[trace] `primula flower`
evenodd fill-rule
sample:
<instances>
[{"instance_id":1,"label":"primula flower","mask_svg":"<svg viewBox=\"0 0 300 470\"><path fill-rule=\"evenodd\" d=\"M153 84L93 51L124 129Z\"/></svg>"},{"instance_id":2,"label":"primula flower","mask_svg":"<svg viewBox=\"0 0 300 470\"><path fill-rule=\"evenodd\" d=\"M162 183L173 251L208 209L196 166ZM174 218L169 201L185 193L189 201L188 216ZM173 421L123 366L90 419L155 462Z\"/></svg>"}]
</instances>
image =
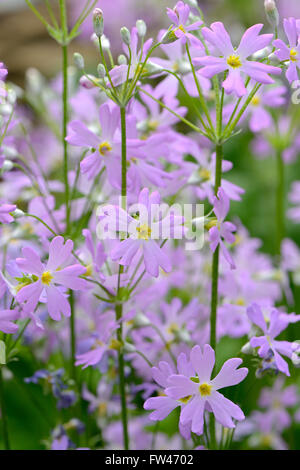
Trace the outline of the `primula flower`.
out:
<instances>
[{"instance_id":1,"label":"primula flower","mask_svg":"<svg viewBox=\"0 0 300 470\"><path fill-rule=\"evenodd\" d=\"M179 374L166 375L161 373L158 369L154 368L153 373L155 380L159 383L163 384L165 396L151 398L146 401L144 405L144 409L154 409L155 411L150 415L150 419L155 420L162 420L175 408L181 406L180 419L180 425L190 427L191 431L199 435L203 434L204 418L204 411L212 412L217 420L225 427L230 428L235 428L232 418L239 421L244 419L244 415L241 409L235 404L218 392L219 389L240 383L246 376L248 372L247 368L237 369L242 362L240 358L233 358L226 361L217 376L213 380L211 377L215 362L215 354L211 346L206 344L202 351L200 346L194 346L191 351L190 356L190 361L187 361L185 354L181 354L181 372L179 369ZM165 370L165 364L162 365Z\"/></svg>"},{"instance_id":2,"label":"primula flower","mask_svg":"<svg viewBox=\"0 0 300 470\"><path fill-rule=\"evenodd\" d=\"M4 223L6 224L11 223L14 219L12 215L11 216L11 212L14 212L16 208L16 205L10 204L0 204L0 223Z\"/></svg>"},{"instance_id":3,"label":"primula flower","mask_svg":"<svg viewBox=\"0 0 300 470\"><path fill-rule=\"evenodd\" d=\"M31 247L26 247L22 249L23 258L17 258L16 262L20 270L28 275L20 280L21 287L16 297L17 301L21 303L25 302L24 311L31 313L34 311L39 301L46 297L48 310L50 317L55 320L59 321L62 314L68 317L72 314L69 303L66 297L58 286L64 287L68 289L77 290L86 289L87 285L87 281L78 277L86 273L86 268L78 264L68 265L68 261L71 256L73 248L73 244L72 240L68 240L64 243L63 237L57 236L51 242L49 248L49 257L46 264L42 263L38 254Z\"/></svg>"},{"instance_id":4,"label":"primula flower","mask_svg":"<svg viewBox=\"0 0 300 470\"><path fill-rule=\"evenodd\" d=\"M222 22L216 22L211 25L211 29L204 27L202 33L205 39L215 48L212 55L193 59L193 63L197 66L205 66L199 72L205 77L210 78L217 74L228 71L228 75L223 83L223 87L227 94L235 93L239 98L247 93L244 82L243 75L249 76L256 82L266 84L274 83L274 80L267 74L273 74L280 75L281 69L264 63L248 60L249 56L264 48L271 42L273 35L269 34L258 35L264 24L257 24L251 27L245 32L237 49L236 50L233 46L229 35Z\"/></svg>"},{"instance_id":5,"label":"primula flower","mask_svg":"<svg viewBox=\"0 0 300 470\"><path fill-rule=\"evenodd\" d=\"M3 62L0 62L0 97L5 97L7 96L7 92L5 88L4 81L5 80L8 73L8 72Z\"/></svg>"},{"instance_id":6,"label":"primula flower","mask_svg":"<svg viewBox=\"0 0 300 470\"><path fill-rule=\"evenodd\" d=\"M189 31L197 30L204 22L200 20L192 24L188 24L188 21L190 13L190 7L182 1L178 1L174 9L167 8L167 14L169 18L170 18L174 25L171 31L182 43L188 42L195 46L202 45L201 41L196 37Z\"/></svg>"},{"instance_id":7,"label":"primula flower","mask_svg":"<svg viewBox=\"0 0 300 470\"><path fill-rule=\"evenodd\" d=\"M228 250L223 241L224 241L230 244L234 243L235 239L233 232L236 231L236 226L230 222L224 222L226 216L229 210L230 202L228 197L222 188L219 188L218 195L214 199L214 212L217 218L217 222L214 226L209 229L209 235L210 247L213 253L215 251L218 245L219 245L222 253L232 269L235 269L235 264Z\"/></svg>"},{"instance_id":8,"label":"primula flower","mask_svg":"<svg viewBox=\"0 0 300 470\"><path fill-rule=\"evenodd\" d=\"M267 108L276 108L284 105L286 100L283 95L286 94L287 90L286 87L282 86L270 87L266 86L260 88L252 99L245 113L246 116L249 115L249 127L252 132L258 132L271 127L273 123L272 117L270 112ZM250 89L252 89L255 83L251 81L249 85Z\"/></svg>"},{"instance_id":9,"label":"primula flower","mask_svg":"<svg viewBox=\"0 0 300 470\"><path fill-rule=\"evenodd\" d=\"M140 252L145 266L145 270L152 276L157 277L159 273L159 266L166 272L170 272L172 267L170 259L166 255L157 241L160 238L179 238L183 233L183 217L175 214L170 210L162 216L160 205L160 196L157 191L153 192L150 196L148 188L144 188L139 195L138 204L136 205L139 216L135 218L119 207L115 206L107 206L101 209L104 214L102 224L116 228L117 226L120 232L125 232L129 236L115 246L110 254L113 261L119 260L119 264L126 266L131 265L135 256Z\"/></svg>"},{"instance_id":10,"label":"primula flower","mask_svg":"<svg viewBox=\"0 0 300 470\"><path fill-rule=\"evenodd\" d=\"M99 327L99 331L95 333L92 337L87 339L84 344L85 348L88 347L88 351L78 354L77 353L75 366L83 365L83 369L89 366L93 366L99 364L103 357L105 353L118 349L121 345L117 339L113 336L115 332L119 327L119 323L114 320L115 315L113 311L109 311L101 316L101 321Z\"/></svg>"},{"instance_id":11,"label":"primula flower","mask_svg":"<svg viewBox=\"0 0 300 470\"><path fill-rule=\"evenodd\" d=\"M274 309L271 312L270 319L265 319L262 311L259 305L254 302L247 310L247 314L250 320L261 329L264 334L261 336L250 338L250 346L254 348L259 348L258 353L260 357L264 358L268 356L270 350L274 355L274 359L277 369L288 376L290 375L287 362L282 358L281 354L291 358L294 351L300 348L300 345L286 341L279 341L275 339L282 331L286 329L289 323L288 319L288 315L282 315L278 310Z\"/></svg>"},{"instance_id":12,"label":"primula flower","mask_svg":"<svg viewBox=\"0 0 300 470\"><path fill-rule=\"evenodd\" d=\"M298 80L298 71L296 70L300 68L300 44L299 33L297 30L297 24L295 18L290 18L288 19L284 19L283 23L285 32L289 42L288 47L281 39L277 39L273 42L274 46L278 48L275 53L279 60L288 63L288 67L286 72L286 76L289 82L291 83L296 80Z\"/></svg>"},{"instance_id":13,"label":"primula flower","mask_svg":"<svg viewBox=\"0 0 300 470\"><path fill-rule=\"evenodd\" d=\"M21 317L19 311L15 310L0 310L0 331L1 331L7 334L13 334L17 332L18 330L18 325L17 325L13 322L17 320Z\"/></svg>"},{"instance_id":14,"label":"primula flower","mask_svg":"<svg viewBox=\"0 0 300 470\"><path fill-rule=\"evenodd\" d=\"M121 139L119 129L120 116L118 107L105 103L100 107L99 114L101 129L101 137L88 129L85 124L78 120L70 122L69 127L68 135L65 139L72 145L91 149L91 153L83 159L80 165L82 173L86 174L89 179L94 178L101 170L105 165L107 172L107 177L110 183L113 187L120 188L120 183L121 167L120 163L121 149ZM132 141L128 139L127 146L133 157L134 155L133 148L143 144L137 140Z\"/></svg>"}]
</instances>

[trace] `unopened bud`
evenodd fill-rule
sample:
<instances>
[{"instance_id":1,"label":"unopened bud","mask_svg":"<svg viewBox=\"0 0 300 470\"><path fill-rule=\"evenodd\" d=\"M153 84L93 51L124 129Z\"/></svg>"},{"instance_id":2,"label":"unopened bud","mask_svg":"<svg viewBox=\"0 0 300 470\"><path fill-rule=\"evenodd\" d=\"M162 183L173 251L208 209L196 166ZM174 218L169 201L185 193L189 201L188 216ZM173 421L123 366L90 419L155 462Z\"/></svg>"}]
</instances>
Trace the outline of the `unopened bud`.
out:
<instances>
[{"instance_id":1,"label":"unopened bud","mask_svg":"<svg viewBox=\"0 0 300 470\"><path fill-rule=\"evenodd\" d=\"M148 326L151 324L149 320L144 314L140 313L135 316L133 322L134 320L134 325L139 327Z\"/></svg>"},{"instance_id":2,"label":"unopened bud","mask_svg":"<svg viewBox=\"0 0 300 470\"><path fill-rule=\"evenodd\" d=\"M97 73L99 78L102 79L105 77L106 73L106 71L104 66L101 62L99 65L98 63L97 69Z\"/></svg>"},{"instance_id":3,"label":"unopened bud","mask_svg":"<svg viewBox=\"0 0 300 470\"><path fill-rule=\"evenodd\" d=\"M85 65L84 62L83 56L80 54L76 52L75 54L74 52L73 59L76 66L79 70L83 70Z\"/></svg>"},{"instance_id":4,"label":"unopened bud","mask_svg":"<svg viewBox=\"0 0 300 470\"><path fill-rule=\"evenodd\" d=\"M241 352L244 354L247 354L248 355L253 353L253 348L251 347L249 342L248 342L241 348Z\"/></svg>"},{"instance_id":5,"label":"unopened bud","mask_svg":"<svg viewBox=\"0 0 300 470\"><path fill-rule=\"evenodd\" d=\"M95 8L93 12L93 21L94 31L97 37L99 38L103 35L104 29L103 11L99 8Z\"/></svg>"},{"instance_id":6,"label":"unopened bud","mask_svg":"<svg viewBox=\"0 0 300 470\"><path fill-rule=\"evenodd\" d=\"M124 343L123 351L126 353L134 353L136 352L136 348L131 344L127 342Z\"/></svg>"},{"instance_id":7,"label":"unopened bud","mask_svg":"<svg viewBox=\"0 0 300 470\"><path fill-rule=\"evenodd\" d=\"M178 39L175 34L171 26L165 33L162 37L161 42L163 44L169 44L174 42Z\"/></svg>"},{"instance_id":8,"label":"unopened bud","mask_svg":"<svg viewBox=\"0 0 300 470\"><path fill-rule=\"evenodd\" d=\"M147 31L147 27L144 21L140 19L141 20L137 20L136 25L137 30L140 37L144 37L145 36Z\"/></svg>"},{"instance_id":9,"label":"unopened bud","mask_svg":"<svg viewBox=\"0 0 300 470\"><path fill-rule=\"evenodd\" d=\"M117 60L119 65L123 65L127 64L127 59L125 55L121 54L122 55L119 55Z\"/></svg>"},{"instance_id":10,"label":"unopened bud","mask_svg":"<svg viewBox=\"0 0 300 470\"><path fill-rule=\"evenodd\" d=\"M14 166L12 161L10 160L4 160L3 164L1 168L1 171L4 172L10 171L13 167Z\"/></svg>"},{"instance_id":11,"label":"unopened bud","mask_svg":"<svg viewBox=\"0 0 300 470\"><path fill-rule=\"evenodd\" d=\"M130 46L131 40L130 32L126 26L122 27L120 31L121 37L123 41L126 45Z\"/></svg>"},{"instance_id":12,"label":"unopened bud","mask_svg":"<svg viewBox=\"0 0 300 470\"><path fill-rule=\"evenodd\" d=\"M277 9L276 4L274 0L265 0L264 5L267 18L269 22L273 27L277 27L279 24L279 14Z\"/></svg>"},{"instance_id":13,"label":"unopened bud","mask_svg":"<svg viewBox=\"0 0 300 470\"><path fill-rule=\"evenodd\" d=\"M95 83L94 85L93 80L95 80L95 77L91 75L88 75L88 77L84 76L81 77L79 81L80 86L81 86L86 89L91 89L95 87Z\"/></svg>"},{"instance_id":14,"label":"unopened bud","mask_svg":"<svg viewBox=\"0 0 300 470\"><path fill-rule=\"evenodd\" d=\"M15 219L20 218L25 216L25 214L22 210L17 208L12 214L13 215Z\"/></svg>"}]
</instances>

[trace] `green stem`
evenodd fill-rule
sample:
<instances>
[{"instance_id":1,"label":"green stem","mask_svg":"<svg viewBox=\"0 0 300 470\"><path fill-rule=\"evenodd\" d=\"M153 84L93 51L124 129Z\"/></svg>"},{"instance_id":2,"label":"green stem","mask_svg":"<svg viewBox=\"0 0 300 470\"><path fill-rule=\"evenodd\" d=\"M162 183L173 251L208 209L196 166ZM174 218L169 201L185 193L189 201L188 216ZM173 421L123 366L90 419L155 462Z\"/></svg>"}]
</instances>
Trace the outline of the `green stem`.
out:
<instances>
[{"instance_id":1,"label":"green stem","mask_svg":"<svg viewBox=\"0 0 300 470\"><path fill-rule=\"evenodd\" d=\"M218 288L219 266L219 244L213 254L212 267L212 276L211 299L210 322L210 344L213 349L216 350L216 336L217 318L218 296ZM222 169L223 149L222 145L216 145L216 157L215 180L215 195L217 195L220 185L221 187ZM214 448L216 444L215 431L215 419L212 413L210 416L210 438L211 444Z\"/></svg>"},{"instance_id":2,"label":"green stem","mask_svg":"<svg viewBox=\"0 0 300 470\"><path fill-rule=\"evenodd\" d=\"M124 357L122 352L118 350L118 359L119 381L119 385L121 401L121 412L123 431L123 435L124 449L127 450L129 449L128 420L127 415L126 394L125 385L124 362ZM122 311L123 309L122 304L116 304L116 319L119 321L122 316ZM120 327L117 331L117 338L120 343L122 343L122 324L121 322Z\"/></svg>"},{"instance_id":3,"label":"green stem","mask_svg":"<svg viewBox=\"0 0 300 470\"><path fill-rule=\"evenodd\" d=\"M76 361L76 335L75 318L74 297L73 291L70 291L70 295L69 297L71 310L70 323L70 343L71 365L71 375L76 385L77 383L77 376L75 363Z\"/></svg>"},{"instance_id":4,"label":"green stem","mask_svg":"<svg viewBox=\"0 0 300 470\"><path fill-rule=\"evenodd\" d=\"M123 435L124 449L129 450L128 420L127 416L126 393L125 387L124 358L123 353L119 349L118 354L119 382L121 402L121 411L123 430ZM122 156L121 161L122 165L121 170L122 187L121 185L122 207L126 211L127 201L126 203L127 189L127 153L126 130L126 110L124 107L120 107L121 127L121 138ZM116 321L120 320L122 317L123 308L122 304L116 303ZM123 329L121 321L120 327L117 331L117 339L122 344ZM120 277L124 268L121 266L119 267L118 298L120 291Z\"/></svg>"},{"instance_id":5,"label":"green stem","mask_svg":"<svg viewBox=\"0 0 300 470\"><path fill-rule=\"evenodd\" d=\"M64 158L64 175L65 193L66 215L66 233L70 232L69 231L70 219L69 191L68 174L68 144L66 140L67 133L68 113L68 70L67 72L68 64L68 48L67 44L62 46L63 58L63 124L62 135Z\"/></svg>"},{"instance_id":6,"label":"green stem","mask_svg":"<svg viewBox=\"0 0 300 470\"><path fill-rule=\"evenodd\" d=\"M2 368L0 365L0 404L2 423L3 437L5 449L10 451L10 445L8 427L7 417L5 404L4 395L4 385L2 372Z\"/></svg>"},{"instance_id":7,"label":"green stem","mask_svg":"<svg viewBox=\"0 0 300 470\"><path fill-rule=\"evenodd\" d=\"M277 178L276 201L276 254L279 258L281 250L281 244L284 237L285 225L285 219L284 215L285 211L284 203L285 199L285 169L281 151L277 150L276 154L277 172Z\"/></svg>"}]
</instances>

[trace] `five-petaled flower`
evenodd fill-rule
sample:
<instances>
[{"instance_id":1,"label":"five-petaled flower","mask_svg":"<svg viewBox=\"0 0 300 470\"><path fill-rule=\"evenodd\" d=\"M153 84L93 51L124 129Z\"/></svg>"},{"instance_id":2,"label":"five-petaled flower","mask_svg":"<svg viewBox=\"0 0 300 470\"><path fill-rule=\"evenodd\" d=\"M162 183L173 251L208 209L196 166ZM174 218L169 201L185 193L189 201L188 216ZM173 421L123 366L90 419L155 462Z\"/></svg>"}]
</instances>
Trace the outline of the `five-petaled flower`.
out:
<instances>
[{"instance_id":1,"label":"five-petaled flower","mask_svg":"<svg viewBox=\"0 0 300 470\"><path fill-rule=\"evenodd\" d=\"M288 64L288 67L286 73L287 80L291 83L298 79L298 71L296 70L300 68L300 44L299 33L297 29L297 23L294 17L293 18L285 19L283 23L285 32L289 42L288 46L280 39L276 39L273 44L278 48L275 53L279 60Z\"/></svg>"},{"instance_id":2,"label":"five-petaled flower","mask_svg":"<svg viewBox=\"0 0 300 470\"><path fill-rule=\"evenodd\" d=\"M47 300L48 311L51 318L57 321L61 320L61 313L67 317L71 316L71 311L69 303L61 288L62 287L73 290L84 290L87 286L87 281L78 277L86 273L86 268L79 264L75 264L69 265L69 260L72 255L73 245L72 239L65 242L62 236L56 236L49 245L49 257L46 264L42 263L38 254L32 248L28 247L23 248L22 253L24 257L16 259L17 264L22 273L28 274L21 280L21 287L16 296L16 300L21 303L25 303L23 308L25 312L32 313L40 300Z\"/></svg>"},{"instance_id":3,"label":"five-petaled flower","mask_svg":"<svg viewBox=\"0 0 300 470\"><path fill-rule=\"evenodd\" d=\"M227 94L235 93L239 97L244 96L247 92L244 82L243 75L251 77L256 82L264 84L270 84L275 82L268 74L273 74L277 75L281 73L281 69L261 62L253 61L248 59L251 55L267 46L271 42L273 35L269 34L259 35L263 25L257 24L247 29L242 38L238 48L233 47L229 34L221 22L216 22L211 25L211 28L203 27L202 33L207 42L213 46L213 55L208 55L203 57L195 58L192 62L197 66L205 66L199 71L204 77L210 78L217 74L228 71L227 77L222 84Z\"/></svg>"},{"instance_id":4,"label":"five-petaled flower","mask_svg":"<svg viewBox=\"0 0 300 470\"><path fill-rule=\"evenodd\" d=\"M200 346L194 346L191 351L189 362L185 357L185 372L181 366L180 374L172 374L165 378L161 372L154 368L154 377L158 383L164 383L165 388L164 392L166 396L149 398L144 404L144 408L155 410L149 417L154 420L163 420L174 408L181 406L180 419L181 426L189 426L192 432L199 435L203 433L205 411L212 412L217 420L224 426L228 428L235 428L234 419L239 421L244 419L244 415L241 409L235 404L221 394L217 391L222 388L235 385L241 382L246 376L248 372L247 368L237 368L241 365L242 360L238 358L233 358L226 361L217 376L213 380L211 377L215 362L215 352L207 343L202 350Z\"/></svg>"}]
</instances>

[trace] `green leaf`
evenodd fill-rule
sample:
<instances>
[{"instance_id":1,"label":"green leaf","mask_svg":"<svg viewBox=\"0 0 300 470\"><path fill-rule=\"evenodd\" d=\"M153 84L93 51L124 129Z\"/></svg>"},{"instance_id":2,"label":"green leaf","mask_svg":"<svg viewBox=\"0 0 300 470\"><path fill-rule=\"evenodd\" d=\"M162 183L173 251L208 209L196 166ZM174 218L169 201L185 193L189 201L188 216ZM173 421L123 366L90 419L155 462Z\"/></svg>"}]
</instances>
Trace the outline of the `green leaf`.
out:
<instances>
[{"instance_id":1,"label":"green leaf","mask_svg":"<svg viewBox=\"0 0 300 470\"><path fill-rule=\"evenodd\" d=\"M4 342L2 341L0 341L0 365L5 365L6 363L6 346Z\"/></svg>"}]
</instances>

